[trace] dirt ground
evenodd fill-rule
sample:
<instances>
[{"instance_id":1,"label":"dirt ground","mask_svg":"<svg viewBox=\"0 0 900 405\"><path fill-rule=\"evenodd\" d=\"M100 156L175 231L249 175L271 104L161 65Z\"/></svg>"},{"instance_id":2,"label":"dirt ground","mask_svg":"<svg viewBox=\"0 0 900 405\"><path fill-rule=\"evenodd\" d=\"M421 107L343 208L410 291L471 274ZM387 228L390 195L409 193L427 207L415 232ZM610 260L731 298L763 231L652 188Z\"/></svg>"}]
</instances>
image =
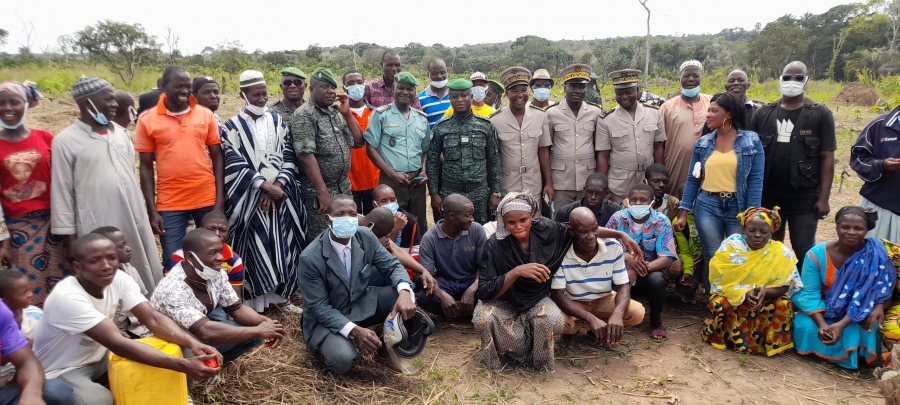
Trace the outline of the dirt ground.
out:
<instances>
[{"instance_id":1,"label":"dirt ground","mask_svg":"<svg viewBox=\"0 0 900 405\"><path fill-rule=\"evenodd\" d=\"M664 317L669 337L661 342L649 340L645 324L628 330L617 352L599 349L582 337L571 350L558 349L554 374L515 369L493 374L478 366L480 341L470 322L439 321L439 329L415 364L422 369L412 376L392 375L369 359L362 359L347 376L336 376L321 369L321 364L305 350L296 317L278 314L271 315L283 320L290 332L281 347L273 350L261 349L246 356L224 371L220 385L197 384L191 391L194 402L200 404L376 404L673 404L883 404L869 369L851 373L817 360L790 353L773 357L745 356L729 351L720 351L701 341L698 335L707 311L695 305L688 305L670 297ZM842 206L858 204L860 182L848 165L850 146L864 126L876 116L872 112L848 107L834 107L838 131L836 178L846 171L842 187L836 180L830 201L832 213ZM78 111L70 99L53 99L28 112L28 125L58 133L75 119ZM822 242L835 237L833 218L822 220L817 237ZM224 119L232 116L243 103L227 96L219 113Z\"/></svg>"}]
</instances>

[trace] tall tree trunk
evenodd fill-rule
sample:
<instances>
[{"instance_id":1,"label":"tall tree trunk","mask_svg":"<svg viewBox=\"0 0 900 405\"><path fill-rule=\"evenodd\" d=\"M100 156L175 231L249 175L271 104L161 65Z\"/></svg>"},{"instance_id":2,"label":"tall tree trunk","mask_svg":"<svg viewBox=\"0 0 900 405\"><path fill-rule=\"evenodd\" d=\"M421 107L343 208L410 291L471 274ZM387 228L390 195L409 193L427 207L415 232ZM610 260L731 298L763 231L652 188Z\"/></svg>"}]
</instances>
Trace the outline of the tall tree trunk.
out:
<instances>
[{"instance_id":1,"label":"tall tree trunk","mask_svg":"<svg viewBox=\"0 0 900 405\"><path fill-rule=\"evenodd\" d=\"M645 66L643 74L643 85L645 88L648 84L649 76L650 45L650 23L651 13L649 9L646 4L648 0L638 0L647 12L647 27L646 42L645 46L646 50L645 57Z\"/></svg>"}]
</instances>

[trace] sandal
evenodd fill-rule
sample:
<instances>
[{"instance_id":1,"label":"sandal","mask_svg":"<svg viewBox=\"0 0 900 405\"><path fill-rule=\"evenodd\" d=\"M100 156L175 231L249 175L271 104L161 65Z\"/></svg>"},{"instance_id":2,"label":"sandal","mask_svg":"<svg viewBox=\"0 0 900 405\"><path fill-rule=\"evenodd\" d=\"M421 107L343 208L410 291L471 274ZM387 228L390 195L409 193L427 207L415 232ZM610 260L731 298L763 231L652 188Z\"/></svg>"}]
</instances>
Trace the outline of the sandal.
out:
<instances>
[{"instance_id":1,"label":"sandal","mask_svg":"<svg viewBox=\"0 0 900 405\"><path fill-rule=\"evenodd\" d=\"M667 338L666 329L664 326L660 325L660 326L651 330L650 334L650 338L656 340L661 340Z\"/></svg>"}]
</instances>

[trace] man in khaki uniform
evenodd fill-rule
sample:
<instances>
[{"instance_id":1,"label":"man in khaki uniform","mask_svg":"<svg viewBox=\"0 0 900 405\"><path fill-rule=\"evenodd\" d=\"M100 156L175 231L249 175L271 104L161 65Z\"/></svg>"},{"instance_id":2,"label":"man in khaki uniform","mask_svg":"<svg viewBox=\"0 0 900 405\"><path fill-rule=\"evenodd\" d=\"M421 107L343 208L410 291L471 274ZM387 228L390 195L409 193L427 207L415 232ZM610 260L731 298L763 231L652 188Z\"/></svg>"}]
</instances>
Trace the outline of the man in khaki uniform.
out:
<instances>
[{"instance_id":1,"label":"man in khaki uniform","mask_svg":"<svg viewBox=\"0 0 900 405\"><path fill-rule=\"evenodd\" d=\"M666 139L664 123L657 107L639 103L642 91L638 83L642 72L634 69L614 71L609 74L615 93L617 107L602 112L597 122L596 135L597 164L598 171L608 176L610 191L615 202L621 202L626 196L631 187L643 180L645 168L655 162L664 163L664 143Z\"/></svg>"},{"instance_id":2,"label":"man in khaki uniform","mask_svg":"<svg viewBox=\"0 0 900 405\"><path fill-rule=\"evenodd\" d=\"M525 191L537 197L542 194L546 194L552 199L554 194L550 173L550 152L551 138L547 115L540 107L529 107L529 81L531 77L530 71L522 67L511 67L501 73L500 80L509 100L509 106L492 114L489 118L497 133L500 147L502 172L501 183L502 191L504 195L512 191L520 192Z\"/></svg>"},{"instance_id":3,"label":"man in khaki uniform","mask_svg":"<svg viewBox=\"0 0 900 405\"><path fill-rule=\"evenodd\" d=\"M598 105L584 101L591 71L589 66L582 64L574 64L563 69L561 73L565 91L565 100L546 109L549 121L552 140L551 163L552 181L555 191L553 201L556 209L583 197L583 187L588 176L596 171L595 132L601 110Z\"/></svg>"}]
</instances>

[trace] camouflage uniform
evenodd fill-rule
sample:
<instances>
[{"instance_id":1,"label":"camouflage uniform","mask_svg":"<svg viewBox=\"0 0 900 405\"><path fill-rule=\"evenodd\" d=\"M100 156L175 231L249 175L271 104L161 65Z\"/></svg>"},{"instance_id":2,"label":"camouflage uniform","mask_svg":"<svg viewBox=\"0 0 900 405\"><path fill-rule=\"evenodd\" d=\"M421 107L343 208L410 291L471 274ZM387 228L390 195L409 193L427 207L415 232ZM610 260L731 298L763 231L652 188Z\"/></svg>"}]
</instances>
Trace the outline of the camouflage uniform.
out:
<instances>
[{"instance_id":1,"label":"camouflage uniform","mask_svg":"<svg viewBox=\"0 0 900 405\"><path fill-rule=\"evenodd\" d=\"M290 120L290 131L294 139L293 143L296 155L312 154L316 157L321 174L330 195L351 194L351 183L349 179L350 165L350 148L355 147L351 132L345 119L334 105L324 109L309 101L296 110ZM308 228L307 239L312 240L327 228L327 215L317 213L316 209L318 192L305 173L301 168L297 177L301 194L307 213Z\"/></svg>"},{"instance_id":2,"label":"camouflage uniform","mask_svg":"<svg viewBox=\"0 0 900 405\"><path fill-rule=\"evenodd\" d=\"M431 194L438 193L443 199L452 194L462 194L474 203L474 220L482 224L488 222L488 204L491 193L501 193L501 161L496 133L491 123L487 118L471 114L463 116L455 114L438 122L432 132L432 138L427 158L426 171L432 185L441 183L441 190L430 189ZM445 158L442 167L439 160L442 154Z\"/></svg>"},{"instance_id":3,"label":"camouflage uniform","mask_svg":"<svg viewBox=\"0 0 900 405\"><path fill-rule=\"evenodd\" d=\"M269 105L268 107L269 111L277 113L285 122L290 123L292 115L296 110L292 108L282 99L278 101Z\"/></svg>"},{"instance_id":4,"label":"camouflage uniform","mask_svg":"<svg viewBox=\"0 0 900 405\"><path fill-rule=\"evenodd\" d=\"M597 104L602 107L602 99L600 95L597 90L589 85L589 86L586 90L586 94L584 98L584 101L593 103Z\"/></svg>"}]
</instances>

